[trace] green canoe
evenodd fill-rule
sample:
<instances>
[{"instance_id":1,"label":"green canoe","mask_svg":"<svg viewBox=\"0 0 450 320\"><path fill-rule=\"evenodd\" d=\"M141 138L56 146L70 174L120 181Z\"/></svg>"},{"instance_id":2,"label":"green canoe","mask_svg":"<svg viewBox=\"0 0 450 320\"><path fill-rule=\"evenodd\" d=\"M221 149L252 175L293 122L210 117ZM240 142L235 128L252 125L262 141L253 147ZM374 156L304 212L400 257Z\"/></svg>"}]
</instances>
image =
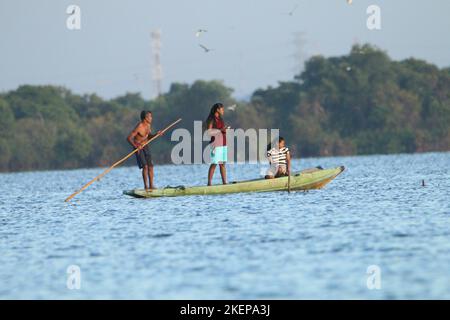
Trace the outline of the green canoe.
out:
<instances>
[{"instance_id":1,"label":"green canoe","mask_svg":"<svg viewBox=\"0 0 450 320\"><path fill-rule=\"evenodd\" d=\"M124 194L139 198L166 197L193 195L215 195L232 193L251 192L283 191L288 189L288 176L274 179L260 179L237 182L230 183L226 185L203 186L187 187L181 186L173 187L169 187L147 191L143 189L137 189L124 191ZM320 189L346 169L342 166L331 169L324 169L318 168L308 169L291 175L290 190L303 190Z\"/></svg>"}]
</instances>

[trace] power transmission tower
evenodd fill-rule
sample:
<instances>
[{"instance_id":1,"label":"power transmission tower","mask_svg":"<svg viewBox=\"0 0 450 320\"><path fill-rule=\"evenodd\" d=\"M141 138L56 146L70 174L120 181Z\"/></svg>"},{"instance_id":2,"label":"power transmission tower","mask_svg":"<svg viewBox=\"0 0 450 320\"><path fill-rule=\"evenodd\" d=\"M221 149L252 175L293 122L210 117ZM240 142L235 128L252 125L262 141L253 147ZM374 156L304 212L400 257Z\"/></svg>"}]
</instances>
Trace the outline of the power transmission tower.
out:
<instances>
[{"instance_id":1,"label":"power transmission tower","mask_svg":"<svg viewBox=\"0 0 450 320\"><path fill-rule=\"evenodd\" d=\"M162 71L161 58L160 60L162 43L161 42L161 33L160 29L157 29L153 31L152 30L151 35L152 62L152 78L154 83L154 87L157 97L161 96L162 90L162 77L163 79Z\"/></svg>"},{"instance_id":2,"label":"power transmission tower","mask_svg":"<svg viewBox=\"0 0 450 320\"><path fill-rule=\"evenodd\" d=\"M304 65L307 60L309 56L306 49L307 44L306 33L302 32L295 32L293 35L294 54L291 56L293 56L295 65L294 68L295 75L300 75L304 69Z\"/></svg>"}]
</instances>

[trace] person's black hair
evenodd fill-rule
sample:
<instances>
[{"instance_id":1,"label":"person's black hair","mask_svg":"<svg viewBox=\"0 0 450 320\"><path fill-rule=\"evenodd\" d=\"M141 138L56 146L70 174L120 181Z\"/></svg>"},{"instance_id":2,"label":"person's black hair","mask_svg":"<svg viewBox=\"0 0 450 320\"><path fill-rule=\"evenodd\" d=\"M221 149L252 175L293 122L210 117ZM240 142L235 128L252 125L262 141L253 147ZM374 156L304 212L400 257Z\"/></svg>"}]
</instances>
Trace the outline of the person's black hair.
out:
<instances>
[{"instance_id":1,"label":"person's black hair","mask_svg":"<svg viewBox=\"0 0 450 320\"><path fill-rule=\"evenodd\" d=\"M142 110L140 116L141 120L144 120L147 114L150 113L150 114L153 112L146 110Z\"/></svg>"},{"instance_id":2,"label":"person's black hair","mask_svg":"<svg viewBox=\"0 0 450 320\"><path fill-rule=\"evenodd\" d=\"M267 146L267 151L270 151L272 147L272 143L269 143ZM285 141L285 140L284 138L280 136L278 139L279 144L281 141Z\"/></svg>"},{"instance_id":3,"label":"person's black hair","mask_svg":"<svg viewBox=\"0 0 450 320\"><path fill-rule=\"evenodd\" d=\"M225 106L221 103L215 103L212 107L208 116L206 120L206 126L208 126L210 122L214 119L215 115L216 112L220 109L224 107ZM220 115L219 116L220 118Z\"/></svg>"}]
</instances>

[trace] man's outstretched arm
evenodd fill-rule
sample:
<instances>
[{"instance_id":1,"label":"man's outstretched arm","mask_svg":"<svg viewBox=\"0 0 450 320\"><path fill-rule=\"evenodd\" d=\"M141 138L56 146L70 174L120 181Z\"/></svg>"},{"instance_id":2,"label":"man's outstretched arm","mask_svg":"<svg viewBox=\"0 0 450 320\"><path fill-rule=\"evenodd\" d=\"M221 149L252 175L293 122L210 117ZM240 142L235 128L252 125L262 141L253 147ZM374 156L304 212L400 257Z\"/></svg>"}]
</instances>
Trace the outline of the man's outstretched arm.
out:
<instances>
[{"instance_id":1,"label":"man's outstretched arm","mask_svg":"<svg viewBox=\"0 0 450 320\"><path fill-rule=\"evenodd\" d=\"M162 131L157 131L156 134L152 134L151 131L148 136L148 139L151 139L158 135L162 135L165 133Z\"/></svg>"}]
</instances>

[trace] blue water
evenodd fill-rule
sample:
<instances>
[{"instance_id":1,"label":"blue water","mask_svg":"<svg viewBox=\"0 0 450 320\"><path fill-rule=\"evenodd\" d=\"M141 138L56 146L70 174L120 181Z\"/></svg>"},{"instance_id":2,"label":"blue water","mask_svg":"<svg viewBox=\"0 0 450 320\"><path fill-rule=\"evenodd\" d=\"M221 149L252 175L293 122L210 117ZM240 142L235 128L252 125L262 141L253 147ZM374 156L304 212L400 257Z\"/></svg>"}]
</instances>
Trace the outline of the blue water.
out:
<instances>
[{"instance_id":1,"label":"blue water","mask_svg":"<svg viewBox=\"0 0 450 320\"><path fill-rule=\"evenodd\" d=\"M25 299L133 298L142 299L238 299L282 298L293 299L411 299L450 298L450 152L429 154L305 159L294 163L295 168L304 168L319 165L326 167L345 165L348 169L322 190L308 192L245 194L152 199L135 199L122 195L122 190L138 187L142 184L138 168L118 168L74 199L73 205L62 202L68 195L101 172L101 169L0 174L0 298ZM157 186L206 183L207 166L157 166L155 170ZM262 169L256 165L229 165L228 170L230 181L257 177ZM79 291L67 288L67 268L71 265L79 266L81 273ZM367 286L367 267L377 265L381 271L380 289L369 290Z\"/></svg>"}]
</instances>

